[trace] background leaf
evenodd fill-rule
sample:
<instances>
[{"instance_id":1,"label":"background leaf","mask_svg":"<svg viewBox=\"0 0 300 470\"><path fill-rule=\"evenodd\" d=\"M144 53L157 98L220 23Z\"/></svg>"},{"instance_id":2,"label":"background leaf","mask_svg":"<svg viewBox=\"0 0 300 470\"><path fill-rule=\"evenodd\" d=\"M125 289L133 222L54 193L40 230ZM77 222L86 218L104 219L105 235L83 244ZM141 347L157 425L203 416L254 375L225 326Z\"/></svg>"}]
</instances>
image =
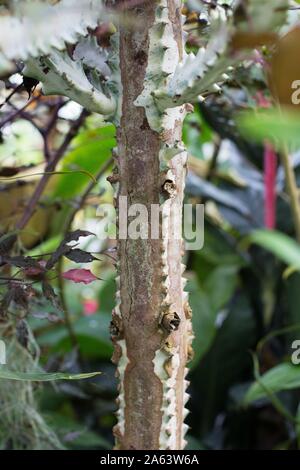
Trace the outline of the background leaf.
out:
<instances>
[{"instance_id":1,"label":"background leaf","mask_svg":"<svg viewBox=\"0 0 300 470\"><path fill-rule=\"evenodd\" d=\"M84 170L95 176L104 163L110 159L112 150L116 146L115 133L115 127L112 125L107 125L97 129L89 130L82 132L74 141L74 149L64 157L61 167L61 171L71 171L75 169ZM85 175L75 174L71 176L72 184L70 184L70 175L62 175L58 177L57 182L53 191L53 197L61 198L65 199L74 197L88 184L89 180Z\"/></svg>"},{"instance_id":2,"label":"background leaf","mask_svg":"<svg viewBox=\"0 0 300 470\"><path fill-rule=\"evenodd\" d=\"M0 370L0 379L13 380L29 381L40 382L62 380L80 380L94 377L102 373L99 372L88 373L82 374L73 374L58 372L54 373L40 372L18 372L6 370L1 367Z\"/></svg>"},{"instance_id":3,"label":"background leaf","mask_svg":"<svg viewBox=\"0 0 300 470\"><path fill-rule=\"evenodd\" d=\"M270 392L275 393L284 390L290 390L300 388L300 367L289 363L283 363L273 368L261 376L260 380L267 388ZM244 405L248 405L256 400L263 398L267 396L265 391L259 383L255 382L248 390L243 401Z\"/></svg>"}]
</instances>

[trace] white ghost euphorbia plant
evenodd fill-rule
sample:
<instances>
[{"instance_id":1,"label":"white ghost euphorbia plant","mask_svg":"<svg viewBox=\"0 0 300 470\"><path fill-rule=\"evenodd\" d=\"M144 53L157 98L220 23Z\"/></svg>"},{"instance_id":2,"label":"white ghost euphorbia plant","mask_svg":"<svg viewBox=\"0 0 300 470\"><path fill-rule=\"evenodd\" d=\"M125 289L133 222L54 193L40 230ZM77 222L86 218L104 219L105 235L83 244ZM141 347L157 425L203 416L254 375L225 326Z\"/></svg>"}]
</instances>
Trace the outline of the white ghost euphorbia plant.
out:
<instances>
[{"instance_id":1,"label":"white ghost euphorbia plant","mask_svg":"<svg viewBox=\"0 0 300 470\"><path fill-rule=\"evenodd\" d=\"M10 73L15 61L23 61L25 65L24 74L42 81L44 93L65 95L93 112L99 113L116 125L118 145L115 171L110 181L115 185L117 208L120 195L126 197L129 204L142 204L150 209L152 204L160 205L162 235L157 238L118 239L117 303L112 315L112 337L115 348L113 360L117 365L119 384L117 423L115 427L116 449L184 449L187 427L184 421L187 414L187 362L191 356L193 335L188 295L184 290L185 280L182 276L185 268L181 261L183 250L182 240L172 236L181 226L181 218L187 157L182 141L182 126L185 115L192 110L192 104L211 92L219 92L231 68L242 59L231 51L231 39L237 31L262 32L277 28L284 20L289 0L206 1L194 0L190 2L208 22L209 35L196 55L185 51L184 19L181 14L182 0L165 0L133 2L135 6L121 9L123 1L79 0L62 0L58 2L39 1L11 1L11 9L0 17L0 68L2 73ZM101 48L90 33L99 23L113 21L117 32L111 37L110 47Z\"/></svg>"}]
</instances>

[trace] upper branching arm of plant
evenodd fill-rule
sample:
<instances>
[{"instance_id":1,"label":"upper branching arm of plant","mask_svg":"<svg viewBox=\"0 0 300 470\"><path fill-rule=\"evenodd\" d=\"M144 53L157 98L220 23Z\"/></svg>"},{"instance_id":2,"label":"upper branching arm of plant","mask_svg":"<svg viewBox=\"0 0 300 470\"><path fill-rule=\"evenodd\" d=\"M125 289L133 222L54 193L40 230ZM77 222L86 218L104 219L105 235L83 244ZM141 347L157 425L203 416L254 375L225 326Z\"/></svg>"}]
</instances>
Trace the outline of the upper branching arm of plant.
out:
<instances>
[{"instance_id":1,"label":"upper branching arm of plant","mask_svg":"<svg viewBox=\"0 0 300 470\"><path fill-rule=\"evenodd\" d=\"M240 34L259 35L263 33L276 32L285 22L289 4L289 0L271 0L264 2L257 0L251 0L247 2L232 0L226 0L213 8L200 0L193 0L191 3L194 8L198 8L199 13L209 27L209 37L205 44L201 47L196 55L192 52L185 55L183 60L178 65L175 71L166 81L165 86L154 92L154 99L161 110L194 101L198 98L202 100L204 95L210 92L220 91L220 84L227 79L227 73L235 66L249 55L244 50L242 54L232 48L232 41L235 35Z\"/></svg>"},{"instance_id":2,"label":"upper branching arm of plant","mask_svg":"<svg viewBox=\"0 0 300 470\"><path fill-rule=\"evenodd\" d=\"M13 62L20 60L25 62L24 74L35 78L42 82L44 94L55 94L67 96L91 111L97 112L113 119L118 117L118 98L121 92L121 87L118 60L118 45L117 34L111 36L111 47L100 47L95 37L88 33L102 23L110 20L112 12L105 9L103 0L61 0L52 6L48 1L37 0L11 1L11 8L0 15L0 74L11 71ZM168 73L168 55L164 52L170 47L168 35L160 37L156 46L162 50L160 63L155 70L149 70L148 79L152 81L152 87L146 89L136 105L146 106L148 118L155 120L155 115L160 114L165 110L189 102L194 102L207 93L220 90L219 85L226 80L228 71L245 57L233 50L231 46L233 37L237 33L259 34L265 32L276 31L285 21L290 0L270 0L266 3L259 0L251 0L246 3L239 0L226 0L221 5L209 6L207 2L192 0L192 5L207 22L209 31L208 39L203 39L203 45L196 54L184 52L183 59L172 73ZM67 44L76 44L71 53ZM162 14L161 27L164 28L164 19Z\"/></svg>"},{"instance_id":3,"label":"upper branching arm of plant","mask_svg":"<svg viewBox=\"0 0 300 470\"><path fill-rule=\"evenodd\" d=\"M73 44L77 41L79 37L87 34L88 28L92 29L96 27L100 18L105 14L103 9L102 0L80 0L80 2L73 0L62 0L52 6L53 2L42 0L11 0L6 2L10 8L0 7L0 29L1 33L0 56L0 70L2 74L5 71L9 72L13 66L13 62L17 60L27 60L29 56L34 57L48 54L54 48L61 50L65 49L67 43Z\"/></svg>"},{"instance_id":4,"label":"upper branching arm of plant","mask_svg":"<svg viewBox=\"0 0 300 470\"><path fill-rule=\"evenodd\" d=\"M29 0L21 2L10 1L10 9L3 9L0 18L0 75L7 75L15 69L15 62L22 61L26 64L23 74L36 78L42 82L44 94L54 94L67 96L76 101L89 110L105 115L113 115L116 108L116 101L111 89L112 72L113 64L110 69L107 64L108 54L104 49L96 48L96 39L89 36L89 31L94 30L100 21L107 21L109 17L108 11L104 9L102 0L63 0L53 5L46 1L38 0ZM73 56L67 52L68 45L77 43Z\"/></svg>"}]
</instances>

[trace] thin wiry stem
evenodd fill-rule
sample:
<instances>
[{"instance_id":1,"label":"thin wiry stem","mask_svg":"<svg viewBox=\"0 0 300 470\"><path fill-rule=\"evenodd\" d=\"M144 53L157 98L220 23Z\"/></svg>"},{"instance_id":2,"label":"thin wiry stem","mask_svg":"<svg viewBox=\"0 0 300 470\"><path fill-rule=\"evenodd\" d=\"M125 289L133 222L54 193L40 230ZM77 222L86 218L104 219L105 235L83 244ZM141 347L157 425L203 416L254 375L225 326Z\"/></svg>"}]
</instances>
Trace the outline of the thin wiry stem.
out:
<instances>
[{"instance_id":1,"label":"thin wiry stem","mask_svg":"<svg viewBox=\"0 0 300 470\"><path fill-rule=\"evenodd\" d=\"M282 165L283 165L285 174L287 191L290 198L291 208L293 218L296 232L296 236L299 243L300 243L300 209L299 194L299 190L297 186L295 174L292 167L289 154L285 148L280 154Z\"/></svg>"},{"instance_id":2,"label":"thin wiry stem","mask_svg":"<svg viewBox=\"0 0 300 470\"><path fill-rule=\"evenodd\" d=\"M84 122L89 113L85 110L83 110L78 119L73 122L63 142L60 147L56 150L48 162L46 166L44 175L39 182L21 218L16 225L16 229L21 230L25 227L31 218L35 211L36 207L45 188L51 176L51 172L55 171L56 166L64 154L73 138L75 137L78 131Z\"/></svg>"},{"instance_id":3,"label":"thin wiry stem","mask_svg":"<svg viewBox=\"0 0 300 470\"><path fill-rule=\"evenodd\" d=\"M70 339L73 347L79 352L79 346L75 331L74 331L70 314L67 303L64 289L64 285L62 277L63 267L63 258L61 257L57 265L57 270L59 289L60 298L63 311L64 315L65 323L68 330ZM93 189L96 183L94 181L90 182L85 190L81 196L79 203L70 214L68 218L64 227L64 234L66 235L71 229L74 218L77 213L83 206L88 196ZM107 161L107 162L103 164L98 173L95 179L98 181L105 173L111 166L113 162L113 157Z\"/></svg>"},{"instance_id":4,"label":"thin wiry stem","mask_svg":"<svg viewBox=\"0 0 300 470\"><path fill-rule=\"evenodd\" d=\"M65 323L70 339L72 345L77 351L79 354L79 345L75 331L72 322L65 295L64 286L62 275L63 269L63 258L61 257L57 264L56 270L58 278L58 284L60 301L64 317Z\"/></svg>"},{"instance_id":5,"label":"thin wiry stem","mask_svg":"<svg viewBox=\"0 0 300 470\"><path fill-rule=\"evenodd\" d=\"M0 128L1 128L8 123L12 123L17 117L19 117L22 112L26 109L33 103L39 100L39 99L41 95L39 94L35 96L30 100L22 107L14 112L10 114L1 122L0 123Z\"/></svg>"}]
</instances>

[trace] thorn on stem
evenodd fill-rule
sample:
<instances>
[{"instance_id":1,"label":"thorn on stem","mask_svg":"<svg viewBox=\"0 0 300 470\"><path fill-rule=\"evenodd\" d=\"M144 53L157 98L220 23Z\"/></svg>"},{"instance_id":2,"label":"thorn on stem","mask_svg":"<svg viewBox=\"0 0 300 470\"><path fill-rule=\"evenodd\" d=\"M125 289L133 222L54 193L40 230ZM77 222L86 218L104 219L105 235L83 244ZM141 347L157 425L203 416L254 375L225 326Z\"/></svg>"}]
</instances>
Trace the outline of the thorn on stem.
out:
<instances>
[{"instance_id":1,"label":"thorn on stem","mask_svg":"<svg viewBox=\"0 0 300 470\"><path fill-rule=\"evenodd\" d=\"M178 330L180 323L180 318L176 312L170 312L163 315L161 322L162 327L167 331L170 332L177 330Z\"/></svg>"}]
</instances>

